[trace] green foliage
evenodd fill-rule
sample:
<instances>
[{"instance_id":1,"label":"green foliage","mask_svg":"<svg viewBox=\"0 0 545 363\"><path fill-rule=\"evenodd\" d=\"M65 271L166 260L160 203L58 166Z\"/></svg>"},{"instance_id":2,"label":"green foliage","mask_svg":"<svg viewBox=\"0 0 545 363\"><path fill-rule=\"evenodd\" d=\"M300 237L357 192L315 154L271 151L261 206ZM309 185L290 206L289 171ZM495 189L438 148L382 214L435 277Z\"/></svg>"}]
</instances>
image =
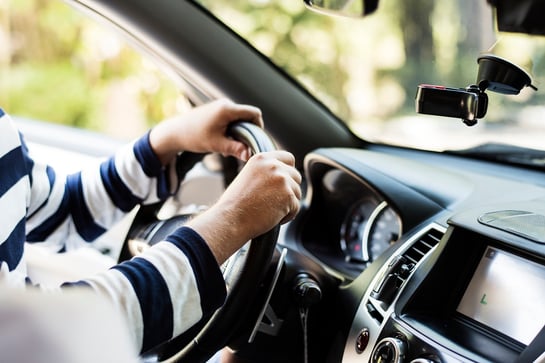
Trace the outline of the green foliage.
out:
<instances>
[{"instance_id":1,"label":"green foliage","mask_svg":"<svg viewBox=\"0 0 545 363\"><path fill-rule=\"evenodd\" d=\"M9 111L19 115L34 118L38 118L80 127L97 128L92 122L96 117L95 110L99 101L99 94L91 91L90 84L84 83L77 70L70 62L60 60L57 62L45 63L24 63L12 68L0 84L0 104L4 105ZM55 107L59 105L63 107Z\"/></svg>"},{"instance_id":2,"label":"green foliage","mask_svg":"<svg viewBox=\"0 0 545 363\"><path fill-rule=\"evenodd\" d=\"M5 6L0 6L0 44L3 38L7 41L0 56L0 106L12 114L74 126L103 131L111 129L111 119L123 114L123 110L113 110L109 98L119 90L130 90L121 95L122 102L119 107L132 106L130 114L141 118L139 132L160 120L170 116L176 111L176 101L180 92L154 67L143 63L141 56L110 32L106 32L61 1L39 0L8 0ZM120 135L124 137L131 137L134 135Z\"/></svg>"},{"instance_id":3,"label":"green foliage","mask_svg":"<svg viewBox=\"0 0 545 363\"><path fill-rule=\"evenodd\" d=\"M200 2L293 76L349 124L366 121L370 119L386 121L402 115L415 115L414 98L418 84L429 83L464 88L476 82L478 56L492 46L496 40L493 30L492 17L485 2L461 0L381 0L377 12L363 19L354 19L324 16L305 9L302 0L233 0L226 2L219 0L201 0ZM512 98L498 98L493 107L506 110L513 108ZM522 52L539 59L545 59L542 48L529 48ZM526 103L543 104L544 96L537 94L524 98ZM533 64L534 75L543 74L544 60ZM509 55L517 54L520 44L507 47Z\"/></svg>"},{"instance_id":4,"label":"green foliage","mask_svg":"<svg viewBox=\"0 0 545 363\"><path fill-rule=\"evenodd\" d=\"M381 0L377 13L363 19L331 17L309 11L300 0L200 0L202 4L300 82L350 125L372 120L385 121L403 115L414 115L414 97L418 83L430 83L463 88L474 82L477 72L477 57L496 42L484 3L464 0ZM102 130L119 112L109 111L111 95L123 96L120 108L128 104L138 109L129 114L140 119L143 128L177 112L180 96L179 91L154 68L142 63L141 57L62 2L46 0L9 0L0 9L0 41L8 39L0 56L0 106L12 113L72 125ZM518 57L524 53L534 60L520 59L521 63L536 75L545 75L545 47L515 39L508 39L496 45L494 51ZM513 110L523 102L533 105L543 104L545 95L530 92L521 98L495 97L491 103L496 110L489 112L499 119L516 118Z\"/></svg>"}]
</instances>

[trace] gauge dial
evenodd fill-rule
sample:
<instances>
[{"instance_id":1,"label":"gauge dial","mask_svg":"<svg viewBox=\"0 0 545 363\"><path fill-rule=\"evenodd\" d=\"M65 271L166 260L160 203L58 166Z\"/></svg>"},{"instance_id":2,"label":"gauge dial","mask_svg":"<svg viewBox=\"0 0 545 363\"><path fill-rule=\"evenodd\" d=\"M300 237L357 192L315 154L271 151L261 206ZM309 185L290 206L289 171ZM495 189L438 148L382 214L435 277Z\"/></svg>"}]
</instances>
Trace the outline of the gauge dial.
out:
<instances>
[{"instance_id":1,"label":"gauge dial","mask_svg":"<svg viewBox=\"0 0 545 363\"><path fill-rule=\"evenodd\" d=\"M341 227L341 240L340 238L341 247L347 259L364 262L369 260L368 252L364 240L365 229L369 219L376 207L376 201L370 199L366 200L362 200L349 210Z\"/></svg>"},{"instance_id":2,"label":"gauge dial","mask_svg":"<svg viewBox=\"0 0 545 363\"><path fill-rule=\"evenodd\" d=\"M381 203L373 199L366 199L357 203L354 207L349 210L341 227L341 236L340 241L341 247L348 261L367 262L372 262L392 244L399 239L401 232L401 220L395 211L384 201Z\"/></svg>"},{"instance_id":3,"label":"gauge dial","mask_svg":"<svg viewBox=\"0 0 545 363\"><path fill-rule=\"evenodd\" d=\"M377 208L374 220L369 222L370 226L369 233L367 239L367 248L370 261L373 261L379 257L386 249L400 238L402 230L401 220L399 216L386 202L382 202Z\"/></svg>"}]
</instances>

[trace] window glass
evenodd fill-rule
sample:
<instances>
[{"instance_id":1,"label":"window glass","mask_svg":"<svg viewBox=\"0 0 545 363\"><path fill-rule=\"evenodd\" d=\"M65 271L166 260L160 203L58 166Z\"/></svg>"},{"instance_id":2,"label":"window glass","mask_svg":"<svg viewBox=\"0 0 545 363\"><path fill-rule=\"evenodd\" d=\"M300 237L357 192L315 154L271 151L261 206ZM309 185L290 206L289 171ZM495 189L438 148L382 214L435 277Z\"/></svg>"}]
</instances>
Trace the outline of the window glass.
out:
<instances>
[{"instance_id":1,"label":"window glass","mask_svg":"<svg viewBox=\"0 0 545 363\"><path fill-rule=\"evenodd\" d=\"M106 29L89 20L77 10L61 1L39 0L7 0L0 2L0 92L0 107L15 116L57 123L97 131L122 139L129 139L140 135L154 123L190 106L188 101L171 82L164 77L155 66L131 48L111 29Z\"/></svg>"},{"instance_id":2,"label":"window glass","mask_svg":"<svg viewBox=\"0 0 545 363\"><path fill-rule=\"evenodd\" d=\"M545 93L542 89L545 79L545 37L508 33L497 33L492 9L488 1L446 0L380 0L378 10L366 18L352 18L319 14L306 8L303 0L199 0L224 22L290 74L343 120L356 134L368 140L431 150L462 149L492 142L544 149L542 137L545 133L545 125L542 121L545 110ZM478 69L477 58L487 51L509 60L530 74L539 92L526 87L519 95L511 96L489 92L488 113L474 126L468 127L459 119L417 114L415 108L415 98L418 84L431 84L463 89L476 82Z\"/></svg>"}]
</instances>

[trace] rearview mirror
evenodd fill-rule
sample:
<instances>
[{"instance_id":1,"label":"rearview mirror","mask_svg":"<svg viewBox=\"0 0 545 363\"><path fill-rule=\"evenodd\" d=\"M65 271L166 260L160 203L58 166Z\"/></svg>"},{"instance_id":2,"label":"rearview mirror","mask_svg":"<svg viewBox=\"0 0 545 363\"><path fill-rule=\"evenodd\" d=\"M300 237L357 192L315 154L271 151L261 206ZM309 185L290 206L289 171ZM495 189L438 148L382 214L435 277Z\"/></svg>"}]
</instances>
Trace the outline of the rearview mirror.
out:
<instances>
[{"instance_id":1,"label":"rearview mirror","mask_svg":"<svg viewBox=\"0 0 545 363\"><path fill-rule=\"evenodd\" d=\"M304 0L306 6L313 10L324 13L337 15L341 15L353 17L362 17L372 13L377 9L379 0Z\"/></svg>"}]
</instances>

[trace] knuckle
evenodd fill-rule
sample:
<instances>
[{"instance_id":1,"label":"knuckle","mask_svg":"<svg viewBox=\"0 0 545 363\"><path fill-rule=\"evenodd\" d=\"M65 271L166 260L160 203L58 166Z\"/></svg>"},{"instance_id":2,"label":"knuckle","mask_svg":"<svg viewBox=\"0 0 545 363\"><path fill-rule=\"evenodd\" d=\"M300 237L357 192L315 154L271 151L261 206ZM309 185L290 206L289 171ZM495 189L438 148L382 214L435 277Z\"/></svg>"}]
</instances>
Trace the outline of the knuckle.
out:
<instances>
[{"instance_id":1,"label":"knuckle","mask_svg":"<svg viewBox=\"0 0 545 363\"><path fill-rule=\"evenodd\" d=\"M232 101L226 98L221 98L216 101L216 105L217 109L220 114L225 114L229 112L232 106Z\"/></svg>"}]
</instances>

